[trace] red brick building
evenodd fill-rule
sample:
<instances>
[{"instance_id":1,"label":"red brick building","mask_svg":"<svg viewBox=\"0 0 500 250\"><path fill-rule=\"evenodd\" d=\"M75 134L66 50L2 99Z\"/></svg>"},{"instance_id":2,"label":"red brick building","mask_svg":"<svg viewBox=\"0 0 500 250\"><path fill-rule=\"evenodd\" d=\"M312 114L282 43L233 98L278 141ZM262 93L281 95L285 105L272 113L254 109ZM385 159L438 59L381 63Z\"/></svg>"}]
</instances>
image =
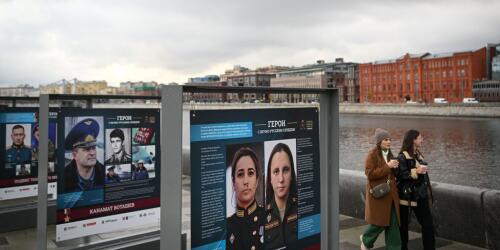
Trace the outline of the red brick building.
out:
<instances>
[{"instance_id":1,"label":"red brick building","mask_svg":"<svg viewBox=\"0 0 500 250\"><path fill-rule=\"evenodd\" d=\"M472 97L472 86L474 81L486 79L487 75L486 48L484 47L475 51L445 53L441 54L432 54L428 53L420 54L407 54L397 59L361 64L359 66L360 96L360 102L385 103L397 103L409 100L421 102L433 102L433 99L439 97L444 98L450 102L461 102L464 97Z\"/></svg>"}]
</instances>

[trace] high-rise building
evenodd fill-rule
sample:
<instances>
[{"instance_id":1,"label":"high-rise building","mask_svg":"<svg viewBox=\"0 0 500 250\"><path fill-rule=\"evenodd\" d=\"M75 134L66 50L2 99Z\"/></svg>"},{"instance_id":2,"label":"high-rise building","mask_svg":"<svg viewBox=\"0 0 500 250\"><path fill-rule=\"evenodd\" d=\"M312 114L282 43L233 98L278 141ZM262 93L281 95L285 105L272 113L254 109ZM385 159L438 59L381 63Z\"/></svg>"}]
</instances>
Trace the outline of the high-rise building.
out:
<instances>
[{"instance_id":1,"label":"high-rise building","mask_svg":"<svg viewBox=\"0 0 500 250\"><path fill-rule=\"evenodd\" d=\"M456 52L436 54L427 53L419 54L406 54L396 59L359 64L360 93L360 98L361 102L383 103L395 103L404 102L410 100L421 102L432 102L434 98L444 98L450 102L461 102L464 97L472 97L472 90L473 82L486 79L487 73L486 47L473 51Z\"/></svg>"}]
</instances>

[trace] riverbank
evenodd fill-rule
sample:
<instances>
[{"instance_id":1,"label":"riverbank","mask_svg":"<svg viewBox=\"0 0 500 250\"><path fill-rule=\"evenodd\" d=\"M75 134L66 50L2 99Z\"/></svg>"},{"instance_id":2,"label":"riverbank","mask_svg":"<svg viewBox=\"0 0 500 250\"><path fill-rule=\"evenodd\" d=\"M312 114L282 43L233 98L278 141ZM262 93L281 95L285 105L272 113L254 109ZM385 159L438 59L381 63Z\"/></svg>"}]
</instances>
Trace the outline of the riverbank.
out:
<instances>
[{"instance_id":1,"label":"riverbank","mask_svg":"<svg viewBox=\"0 0 500 250\"><path fill-rule=\"evenodd\" d=\"M500 103L489 103L467 104L460 103L444 104L423 104L419 103L415 104L384 104L362 103L339 103L339 112L342 114L358 114L381 115L402 115L433 116L456 117L477 117L500 118ZM260 103L256 104L252 103L245 104L237 103L212 103L208 104L200 103L190 104L185 105L185 109L237 109L260 108L279 108L302 107L315 107L320 106L316 103L312 104L306 103Z\"/></svg>"},{"instance_id":2,"label":"riverbank","mask_svg":"<svg viewBox=\"0 0 500 250\"><path fill-rule=\"evenodd\" d=\"M364 103L360 104L348 103L341 103L339 106L339 112L346 114L359 114L382 115L404 115L433 116L456 117L479 117L500 118L500 103L489 103L467 104L458 103L456 104L380 104Z\"/></svg>"},{"instance_id":3,"label":"riverbank","mask_svg":"<svg viewBox=\"0 0 500 250\"><path fill-rule=\"evenodd\" d=\"M339 108L339 112L343 114L358 114L381 115L395 115L432 116L455 117L479 117L500 118L500 103L489 103L467 104L458 103L448 104L384 104L362 103L340 103ZM205 103L188 103L184 105L184 110L199 109L209 109L213 110L224 109L242 109L265 108L284 108L307 107L319 107L317 103L312 104L304 103ZM93 104L97 108L121 108L124 104ZM133 108L146 108L159 107L158 104L133 103Z\"/></svg>"}]
</instances>

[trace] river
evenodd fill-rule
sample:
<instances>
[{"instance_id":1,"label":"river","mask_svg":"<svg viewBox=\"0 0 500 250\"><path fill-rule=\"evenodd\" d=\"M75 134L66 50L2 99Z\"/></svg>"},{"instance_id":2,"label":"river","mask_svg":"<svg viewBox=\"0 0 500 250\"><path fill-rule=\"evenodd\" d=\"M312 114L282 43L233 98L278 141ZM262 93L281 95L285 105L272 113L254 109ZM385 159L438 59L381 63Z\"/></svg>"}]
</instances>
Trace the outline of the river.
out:
<instances>
[{"instance_id":1,"label":"river","mask_svg":"<svg viewBox=\"0 0 500 250\"><path fill-rule=\"evenodd\" d=\"M364 158L369 150L374 146L370 141L375 129L379 127L387 129L393 137L392 149L394 153L399 153L405 131L409 129L416 129L420 131L424 138L421 150L429 164L429 174L432 181L483 188L500 190L500 119L488 118L461 118L394 116L370 115L360 115L340 114L340 167L346 169L364 171Z\"/></svg>"}]
</instances>

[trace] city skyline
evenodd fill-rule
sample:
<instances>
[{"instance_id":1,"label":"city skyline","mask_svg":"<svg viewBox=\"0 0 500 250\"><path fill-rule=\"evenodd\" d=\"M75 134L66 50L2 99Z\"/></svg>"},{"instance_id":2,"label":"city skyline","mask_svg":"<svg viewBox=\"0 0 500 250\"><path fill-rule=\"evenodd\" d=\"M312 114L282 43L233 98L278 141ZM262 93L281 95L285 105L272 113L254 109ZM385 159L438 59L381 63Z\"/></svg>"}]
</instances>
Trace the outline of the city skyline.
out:
<instances>
[{"instance_id":1,"label":"city skyline","mask_svg":"<svg viewBox=\"0 0 500 250\"><path fill-rule=\"evenodd\" d=\"M53 82L63 79L106 80L112 87L126 81L156 81L160 83L178 82L183 84L190 77L214 74L220 74L236 65L254 68L270 65L297 66L314 63L318 60L332 61L339 56L348 61L362 63L396 58L406 53L436 53L475 50L489 43L499 43L500 32L495 26L500 20L495 10L500 8L500 1L410 1L404 2L388 0L374 2L354 1L320 1L311 3L295 0L284 3L261 1L242 3L227 1L212 1L208 3L198 3L194 1L149 1L139 5L132 1L89 2L85 1L0 1L0 87L28 84L36 86Z\"/></svg>"}]
</instances>

